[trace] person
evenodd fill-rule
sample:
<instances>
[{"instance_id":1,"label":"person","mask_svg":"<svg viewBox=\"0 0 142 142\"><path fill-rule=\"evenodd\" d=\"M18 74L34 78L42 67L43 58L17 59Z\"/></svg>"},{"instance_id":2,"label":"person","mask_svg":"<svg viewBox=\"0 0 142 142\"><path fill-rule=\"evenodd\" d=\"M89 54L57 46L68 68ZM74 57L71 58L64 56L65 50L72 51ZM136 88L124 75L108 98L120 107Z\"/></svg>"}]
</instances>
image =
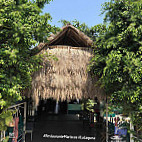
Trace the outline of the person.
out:
<instances>
[{"instance_id":1,"label":"person","mask_svg":"<svg viewBox=\"0 0 142 142\"><path fill-rule=\"evenodd\" d=\"M119 117L115 117L114 119L115 123L115 130L114 134L117 135L118 135L118 123L120 119Z\"/></svg>"},{"instance_id":2,"label":"person","mask_svg":"<svg viewBox=\"0 0 142 142\"><path fill-rule=\"evenodd\" d=\"M94 112L95 112L97 116L96 117L97 122L99 122L100 114L100 104L97 98L98 97L95 97L95 101L96 103L94 105Z\"/></svg>"}]
</instances>

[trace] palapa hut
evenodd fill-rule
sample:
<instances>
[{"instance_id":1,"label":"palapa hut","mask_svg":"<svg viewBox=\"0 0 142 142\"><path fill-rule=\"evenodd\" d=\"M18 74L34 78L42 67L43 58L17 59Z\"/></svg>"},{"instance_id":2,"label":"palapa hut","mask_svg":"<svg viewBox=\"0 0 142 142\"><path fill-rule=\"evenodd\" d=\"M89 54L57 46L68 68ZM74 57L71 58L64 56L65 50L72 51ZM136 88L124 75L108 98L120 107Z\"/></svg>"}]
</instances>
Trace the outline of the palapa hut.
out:
<instances>
[{"instance_id":1,"label":"palapa hut","mask_svg":"<svg viewBox=\"0 0 142 142\"><path fill-rule=\"evenodd\" d=\"M73 26L72 25L68 25L64 27L63 27L60 32L55 35L51 35L48 43L41 43L32 51L34 52L37 48L38 50L38 54L45 53L51 54L56 56L59 60L54 60L52 59L50 60L45 57L43 61L43 68L33 74L32 79L33 77L32 84L32 88L28 96L32 95L32 97L35 103L36 106L40 100L38 99L42 99L53 98L57 100L61 99L62 100L66 100L76 99L74 98L82 99L83 97L87 97L94 98L96 95L98 98L102 97L102 89L99 89L101 88L95 86L96 78L91 78L90 74L87 71L87 66L92 56L92 50L90 47L92 46L93 42L90 38Z\"/></svg>"}]
</instances>

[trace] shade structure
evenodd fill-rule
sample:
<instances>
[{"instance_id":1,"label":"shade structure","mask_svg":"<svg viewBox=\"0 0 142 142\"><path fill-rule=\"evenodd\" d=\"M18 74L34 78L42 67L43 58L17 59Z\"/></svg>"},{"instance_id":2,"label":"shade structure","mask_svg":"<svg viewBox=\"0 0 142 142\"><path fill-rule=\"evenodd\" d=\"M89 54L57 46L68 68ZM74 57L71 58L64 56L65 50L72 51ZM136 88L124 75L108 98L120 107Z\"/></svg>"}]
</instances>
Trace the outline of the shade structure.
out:
<instances>
[{"instance_id":1,"label":"shade structure","mask_svg":"<svg viewBox=\"0 0 142 142\"><path fill-rule=\"evenodd\" d=\"M71 25L67 25L63 27L62 27L61 31L54 35L54 34L51 35L48 40L49 40L48 46L49 44L49 46L52 45L67 45L77 47L91 47L93 43L93 41L86 35L78 29Z\"/></svg>"},{"instance_id":2,"label":"shade structure","mask_svg":"<svg viewBox=\"0 0 142 142\"><path fill-rule=\"evenodd\" d=\"M92 42L89 37L88 37L81 32L77 29L70 25L64 27L61 32L60 32L56 35L50 37L49 42L50 43L40 43L38 47L35 48L32 52L32 54L42 54L47 53L45 54L55 55L58 59L59 60L50 59L45 57L42 62L43 68L36 72L32 74L32 87L30 91L29 92L29 98L30 96L34 99L35 105L38 105L39 99L42 99L53 98L57 100L69 100L73 99L92 98L94 99L96 96L100 99L103 99L104 97L103 93L103 89L98 86L96 86L97 78L98 77L92 77L90 73L87 71L87 67L92 57L93 53L91 48L90 47L92 43Z\"/></svg>"}]
</instances>

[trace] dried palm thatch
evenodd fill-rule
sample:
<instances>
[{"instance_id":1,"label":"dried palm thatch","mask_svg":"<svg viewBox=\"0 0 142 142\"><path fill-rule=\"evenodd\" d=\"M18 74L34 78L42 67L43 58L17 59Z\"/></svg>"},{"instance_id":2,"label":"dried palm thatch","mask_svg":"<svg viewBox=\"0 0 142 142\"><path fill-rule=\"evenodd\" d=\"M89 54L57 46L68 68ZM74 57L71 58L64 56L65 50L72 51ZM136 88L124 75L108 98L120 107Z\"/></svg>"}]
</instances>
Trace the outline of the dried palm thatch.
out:
<instances>
[{"instance_id":1,"label":"dried palm thatch","mask_svg":"<svg viewBox=\"0 0 142 142\"><path fill-rule=\"evenodd\" d=\"M92 55L92 51L86 48L87 49L82 48L66 46L56 46L42 50L42 53L45 52L51 53L56 55L58 59L58 61L53 60L53 59L49 61L45 58L43 62L43 68L37 72L33 73L32 88L31 93L34 101L37 106L40 97L41 98L46 99L51 97L58 100L60 99L63 100L69 100L77 98L82 99L84 96L84 98L88 97L93 98L96 96L100 98L102 97L102 89L99 88L94 85L96 80L96 78L92 78L88 72L87 71L87 66Z\"/></svg>"},{"instance_id":2,"label":"dried palm thatch","mask_svg":"<svg viewBox=\"0 0 142 142\"><path fill-rule=\"evenodd\" d=\"M92 78L90 74L87 71L87 66L92 56L92 52L91 48L87 48L92 45L93 41L83 33L74 27L70 25L66 25L68 26L63 27L61 32L60 32L56 35L52 35L49 39L49 43L42 43L32 51L31 55L38 54L47 53L55 55L58 59L58 61L53 60L53 59L49 61L46 57L44 59L42 65L43 63L43 68L33 74L32 78L32 88L29 94L31 95L35 103L35 105L38 105L39 99L42 98L42 99L53 98L57 100L61 99L62 100L69 100L77 98L79 99L86 98L93 98L96 96L100 99L104 98L103 91L103 90L96 86L95 85L97 79L96 77Z\"/></svg>"},{"instance_id":3,"label":"dried palm thatch","mask_svg":"<svg viewBox=\"0 0 142 142\"><path fill-rule=\"evenodd\" d=\"M62 27L61 32L57 33L56 35L52 34L49 38L48 41L49 39L49 45L48 43L49 47L51 45L68 45L76 47L91 47L93 43L93 41L87 36L82 32L73 26L72 25L69 25Z\"/></svg>"}]
</instances>

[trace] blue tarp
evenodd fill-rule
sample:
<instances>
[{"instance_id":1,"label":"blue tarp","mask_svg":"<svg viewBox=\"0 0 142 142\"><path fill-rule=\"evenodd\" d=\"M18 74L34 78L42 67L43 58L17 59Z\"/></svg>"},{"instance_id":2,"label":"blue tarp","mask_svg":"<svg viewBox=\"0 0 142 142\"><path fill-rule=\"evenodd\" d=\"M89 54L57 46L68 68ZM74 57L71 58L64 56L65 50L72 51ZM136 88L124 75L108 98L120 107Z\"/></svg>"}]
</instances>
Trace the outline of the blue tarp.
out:
<instances>
[{"instance_id":1,"label":"blue tarp","mask_svg":"<svg viewBox=\"0 0 142 142\"><path fill-rule=\"evenodd\" d=\"M116 125L115 128L115 134L119 135L120 136L126 136L127 134L127 130L128 129L124 128L119 129Z\"/></svg>"}]
</instances>

